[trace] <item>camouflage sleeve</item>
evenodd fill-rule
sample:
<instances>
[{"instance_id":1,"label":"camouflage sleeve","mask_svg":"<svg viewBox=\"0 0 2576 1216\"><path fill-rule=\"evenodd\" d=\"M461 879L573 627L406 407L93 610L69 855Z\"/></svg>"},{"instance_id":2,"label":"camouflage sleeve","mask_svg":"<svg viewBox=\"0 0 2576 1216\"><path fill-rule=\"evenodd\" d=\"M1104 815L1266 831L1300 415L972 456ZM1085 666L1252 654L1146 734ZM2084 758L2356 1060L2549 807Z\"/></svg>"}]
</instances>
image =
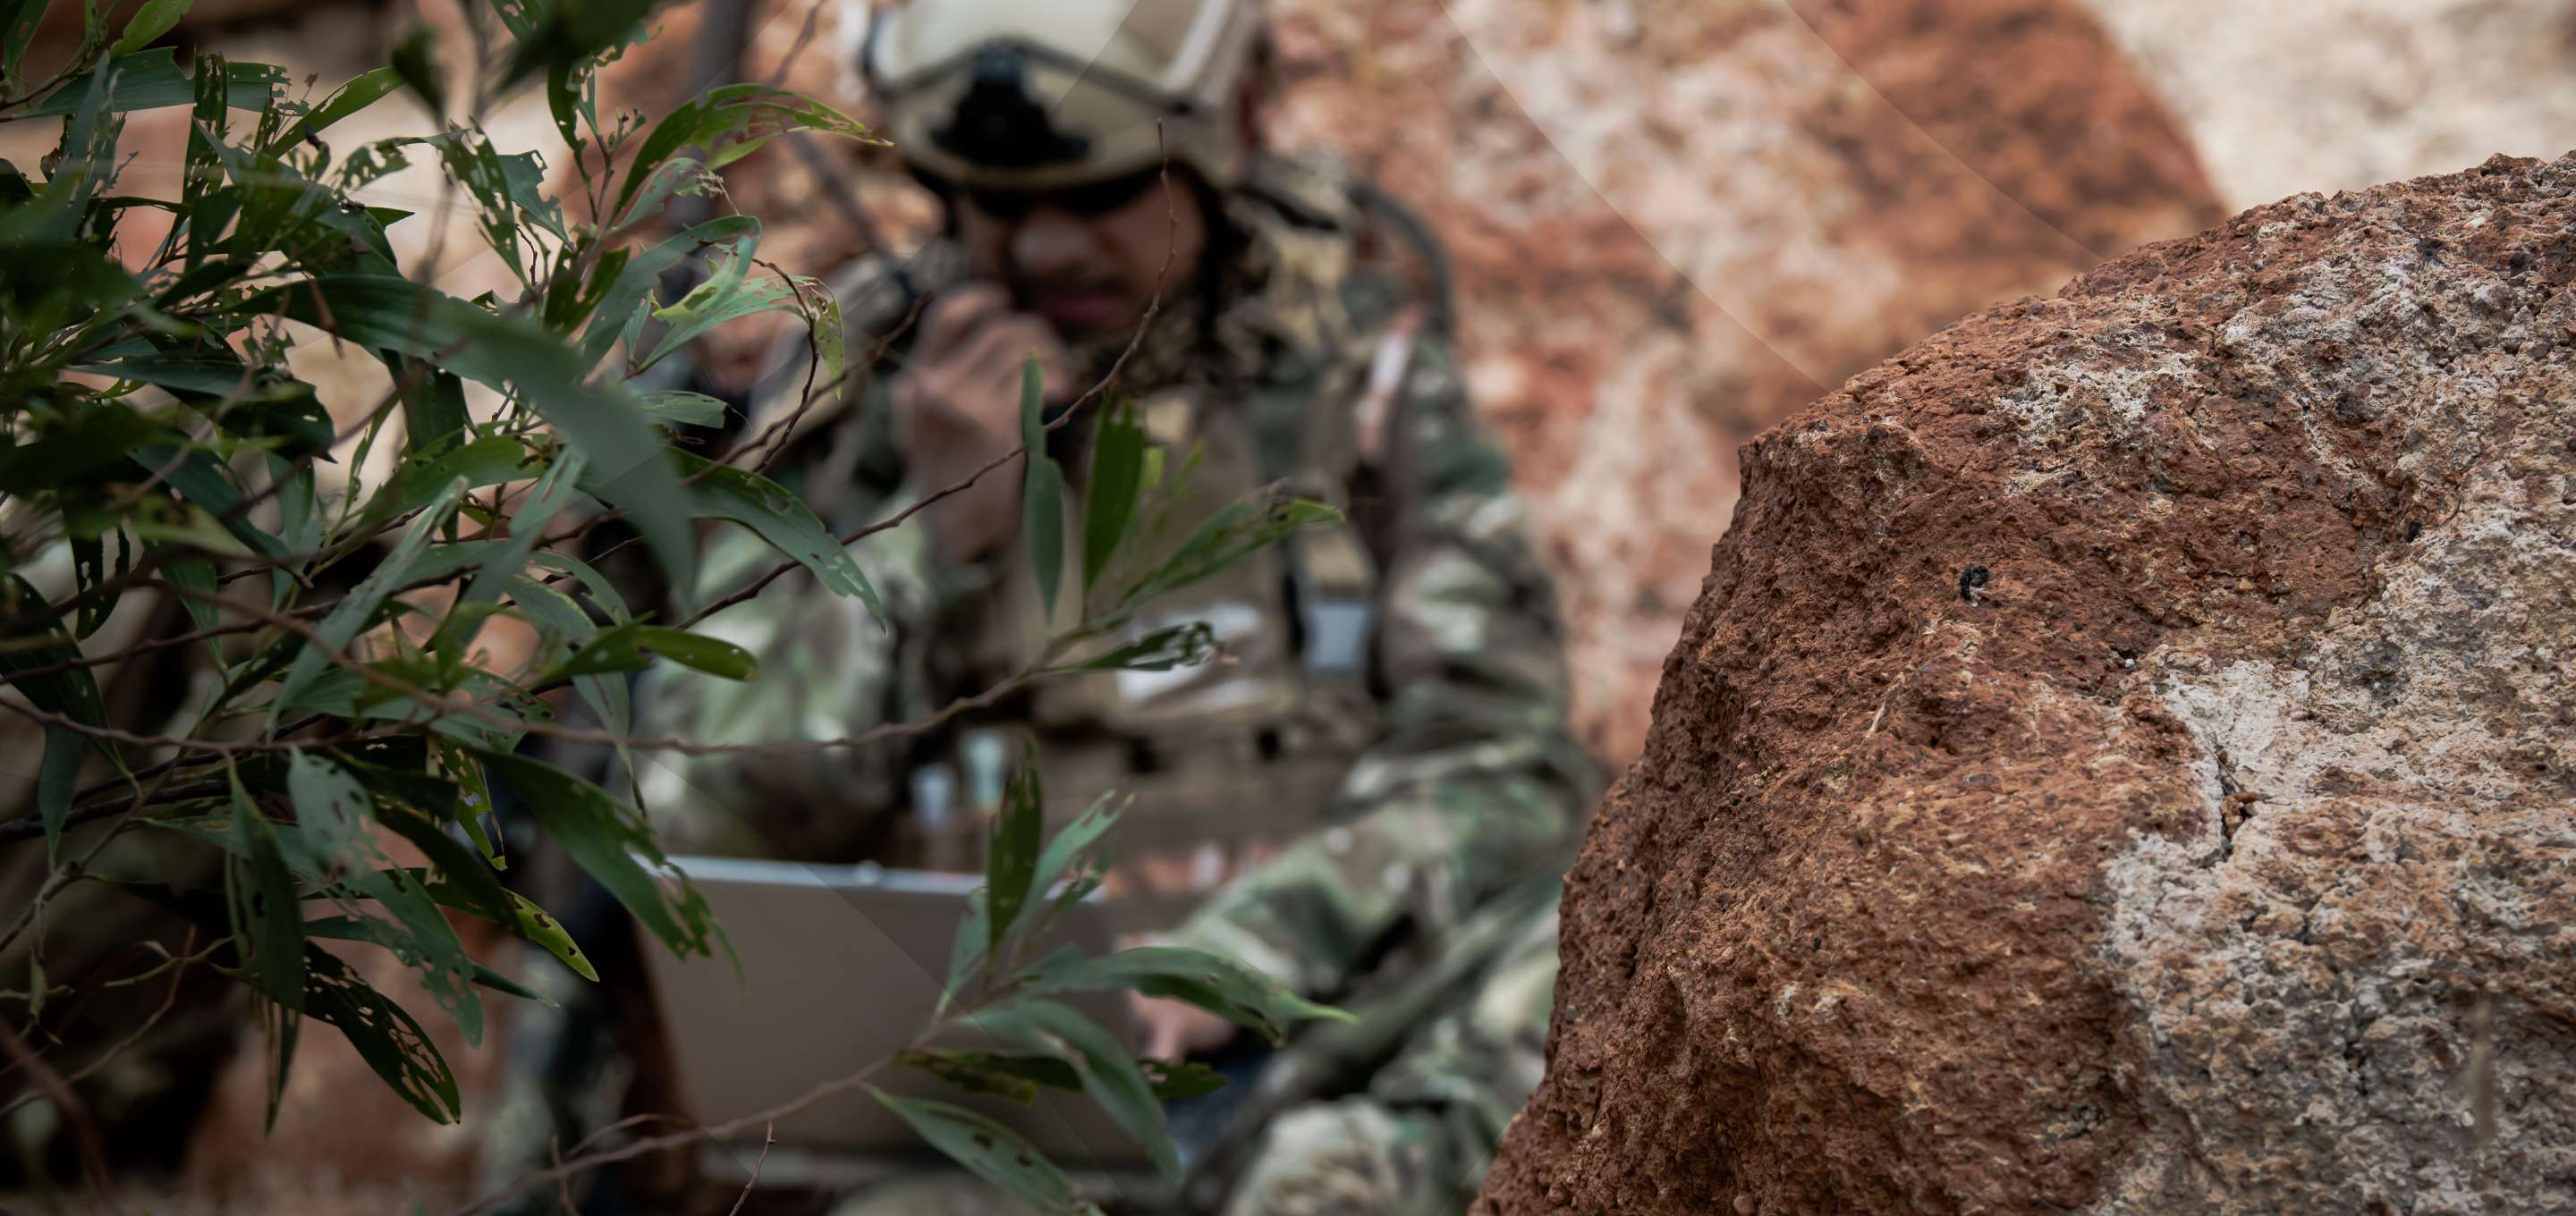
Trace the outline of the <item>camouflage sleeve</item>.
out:
<instances>
[{"instance_id":1,"label":"camouflage sleeve","mask_svg":"<svg viewBox=\"0 0 2576 1216\"><path fill-rule=\"evenodd\" d=\"M1334 825L1297 842L1226 886L1175 932L1175 943L1230 956L1269 972L1302 994L1324 997L1345 989L1355 971L1411 933L1435 939L1486 900L1555 859L1597 786L1599 772L1566 728L1563 635L1550 583L1527 536L1524 503L1511 484L1508 458L1472 418L1448 348L1426 341L1418 347L1396 424L1389 480L1414 486L1384 561L1376 660L1386 697L1385 732L1353 768L1340 793Z\"/></svg>"},{"instance_id":2,"label":"camouflage sleeve","mask_svg":"<svg viewBox=\"0 0 2576 1216\"><path fill-rule=\"evenodd\" d=\"M851 549L887 608L881 621L860 600L832 594L801 570L790 574L757 597L713 615L696 629L746 648L759 660L755 677L737 683L664 663L638 688L637 715L643 733L675 736L701 744L794 744L839 738L888 722L921 716L932 708L924 660L926 625L937 601L936 579L917 528L900 528L871 537ZM668 847L674 852L820 859L847 854L871 827L871 816L901 804L905 750L897 743L791 751L774 754L637 753L638 788ZM728 532L710 541L702 563L705 586L736 587L782 559L748 533Z\"/></svg>"},{"instance_id":3,"label":"camouflage sleeve","mask_svg":"<svg viewBox=\"0 0 2576 1216\"><path fill-rule=\"evenodd\" d=\"M850 549L887 609L881 621L859 600L835 596L799 570L697 627L753 652L760 666L754 679L737 683L662 663L637 691L636 714L642 732L713 744L791 744L844 737L883 723L917 719L938 708L933 648L939 612L956 591L957 574L936 561L919 526L906 526L869 536ZM864 842L873 815L903 805L909 753L899 742L860 748L798 750L779 754L637 754L637 786L668 848L676 852L808 858L850 855ZM802 331L780 338L743 433L776 442L784 455L771 474L837 531L898 511L914 499L887 426L889 357L853 373L846 388L806 395L810 353ZM832 292L844 309L846 351L884 355L880 334L899 334L911 305L888 290L894 262L867 257L833 277ZM700 566L701 587L715 594L738 587L784 559L753 534L728 527L709 538Z\"/></svg>"}]
</instances>

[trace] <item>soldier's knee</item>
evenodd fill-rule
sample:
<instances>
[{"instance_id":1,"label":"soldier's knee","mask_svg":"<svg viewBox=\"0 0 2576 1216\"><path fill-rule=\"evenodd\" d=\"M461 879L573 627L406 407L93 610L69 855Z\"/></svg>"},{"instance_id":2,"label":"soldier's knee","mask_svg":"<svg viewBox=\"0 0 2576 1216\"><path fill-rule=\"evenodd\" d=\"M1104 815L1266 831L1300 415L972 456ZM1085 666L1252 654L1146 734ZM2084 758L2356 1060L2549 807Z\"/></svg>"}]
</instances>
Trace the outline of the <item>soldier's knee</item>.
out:
<instances>
[{"instance_id":1,"label":"soldier's knee","mask_svg":"<svg viewBox=\"0 0 2576 1216\"><path fill-rule=\"evenodd\" d=\"M830 1209L830 1216L1027 1216L1033 1210L995 1186L963 1172L942 1172L883 1183L841 1200Z\"/></svg>"},{"instance_id":2,"label":"soldier's knee","mask_svg":"<svg viewBox=\"0 0 2576 1216\"><path fill-rule=\"evenodd\" d=\"M1226 1208L1226 1216L1336 1216L1385 1213L1398 1214L1435 1210L1454 1184L1445 1176L1445 1155L1436 1144L1437 1128L1430 1120L1361 1098L1294 1109L1274 1122Z\"/></svg>"}]
</instances>

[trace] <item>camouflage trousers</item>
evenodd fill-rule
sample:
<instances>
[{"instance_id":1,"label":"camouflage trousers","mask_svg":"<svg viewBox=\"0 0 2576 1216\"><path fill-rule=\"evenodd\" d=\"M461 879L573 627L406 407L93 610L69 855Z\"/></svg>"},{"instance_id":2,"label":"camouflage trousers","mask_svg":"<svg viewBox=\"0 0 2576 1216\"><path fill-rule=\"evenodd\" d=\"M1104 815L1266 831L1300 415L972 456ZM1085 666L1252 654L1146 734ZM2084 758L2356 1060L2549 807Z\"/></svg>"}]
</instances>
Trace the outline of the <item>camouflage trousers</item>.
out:
<instances>
[{"instance_id":1,"label":"camouflage trousers","mask_svg":"<svg viewBox=\"0 0 2576 1216\"><path fill-rule=\"evenodd\" d=\"M1557 963L1557 921L1553 901L1493 960L1465 1002L1422 1027L1360 1093L1292 1108L1271 1122L1224 1206L1223 1216L1435 1216L1465 1212L1503 1134L1540 1081ZM831 1216L1021 1216L1027 1209L969 1176L950 1173L902 1179L845 1199Z\"/></svg>"}]
</instances>

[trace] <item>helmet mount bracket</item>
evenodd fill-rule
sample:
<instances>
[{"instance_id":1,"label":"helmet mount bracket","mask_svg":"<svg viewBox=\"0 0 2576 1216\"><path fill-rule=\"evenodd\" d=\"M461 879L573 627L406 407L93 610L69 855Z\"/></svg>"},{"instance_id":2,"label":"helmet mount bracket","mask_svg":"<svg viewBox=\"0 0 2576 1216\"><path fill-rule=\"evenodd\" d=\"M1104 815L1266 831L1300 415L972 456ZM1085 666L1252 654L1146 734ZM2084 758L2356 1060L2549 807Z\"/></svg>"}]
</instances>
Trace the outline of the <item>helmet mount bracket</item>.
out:
<instances>
[{"instance_id":1,"label":"helmet mount bracket","mask_svg":"<svg viewBox=\"0 0 2576 1216\"><path fill-rule=\"evenodd\" d=\"M950 122L932 132L932 138L946 151L972 161L1007 169L1027 169L1082 161L1091 151L1088 137L1059 130L1028 88L1026 51L1016 45L1001 43L979 48L974 54L969 85L957 104Z\"/></svg>"}]
</instances>

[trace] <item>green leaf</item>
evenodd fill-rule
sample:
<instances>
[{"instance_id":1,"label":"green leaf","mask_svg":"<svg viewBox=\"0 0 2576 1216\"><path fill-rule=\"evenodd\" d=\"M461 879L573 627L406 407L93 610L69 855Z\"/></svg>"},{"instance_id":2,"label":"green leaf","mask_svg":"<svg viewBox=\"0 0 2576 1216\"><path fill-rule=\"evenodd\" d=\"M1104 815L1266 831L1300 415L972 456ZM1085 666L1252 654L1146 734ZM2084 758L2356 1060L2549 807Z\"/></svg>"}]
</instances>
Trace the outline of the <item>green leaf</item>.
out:
<instances>
[{"instance_id":1,"label":"green leaf","mask_svg":"<svg viewBox=\"0 0 2576 1216\"><path fill-rule=\"evenodd\" d=\"M303 922L307 938L364 942L397 952L416 949L414 937L401 926L374 917L342 916ZM466 962L467 974L473 984L556 1008L556 1002L470 958ZM408 881L413 879L409 872L395 872Z\"/></svg>"},{"instance_id":2,"label":"green leaf","mask_svg":"<svg viewBox=\"0 0 2576 1216\"><path fill-rule=\"evenodd\" d=\"M949 1006L981 971L988 956L991 920L987 904L987 890L979 888L970 895L966 914L962 917L953 937L946 983L938 1007L939 1016L944 1016Z\"/></svg>"},{"instance_id":3,"label":"green leaf","mask_svg":"<svg viewBox=\"0 0 2576 1216\"><path fill-rule=\"evenodd\" d=\"M663 422L679 425L714 427L722 425L726 406L720 399L700 393L677 390L666 390L646 393L640 398L642 407L649 415Z\"/></svg>"},{"instance_id":4,"label":"green leaf","mask_svg":"<svg viewBox=\"0 0 2576 1216\"><path fill-rule=\"evenodd\" d=\"M567 452L542 472L509 521L508 536L476 559L477 572L459 599L460 606L497 601L519 575L548 522L573 501L584 460L576 453ZM439 646L452 649L462 638L442 626Z\"/></svg>"},{"instance_id":5,"label":"green leaf","mask_svg":"<svg viewBox=\"0 0 2576 1216\"><path fill-rule=\"evenodd\" d=\"M999 947L1026 904L1038 863L1043 825L1043 797L1033 741L1025 743L1022 762L1011 776L1000 812L994 816L988 855L986 892L990 917L990 942L998 958Z\"/></svg>"},{"instance_id":6,"label":"green leaf","mask_svg":"<svg viewBox=\"0 0 2576 1216\"><path fill-rule=\"evenodd\" d=\"M216 576L211 560L190 556L173 559L165 564L164 573L172 583L208 594L217 592ZM214 628L218 623L218 613L214 605L198 597L182 596L183 605L200 629Z\"/></svg>"},{"instance_id":7,"label":"green leaf","mask_svg":"<svg viewBox=\"0 0 2576 1216\"><path fill-rule=\"evenodd\" d=\"M47 7L46 0L0 0L0 83L14 86L17 82L19 66Z\"/></svg>"},{"instance_id":8,"label":"green leaf","mask_svg":"<svg viewBox=\"0 0 2576 1216\"><path fill-rule=\"evenodd\" d=\"M307 941L295 969L302 979L292 1008L339 1029L375 1073L408 1102L438 1123L454 1122L461 1113L457 1085L441 1054L417 1022L399 1004L370 988L338 958ZM105 880L111 886L169 910L218 935L231 932L229 902L199 891L184 891L160 884ZM263 992L264 971L219 967L222 972ZM289 1030L281 1063L291 1054L292 1034ZM264 1007L287 1010L287 1006L265 1001Z\"/></svg>"},{"instance_id":9,"label":"green leaf","mask_svg":"<svg viewBox=\"0 0 2576 1216\"><path fill-rule=\"evenodd\" d=\"M900 1066L918 1069L966 1092L998 1098L1023 1105L1033 1102L1041 1086L1080 1091L1082 1077L1063 1060L1050 1056L1023 1057L972 1051L934 1049L899 1053L892 1062Z\"/></svg>"},{"instance_id":10,"label":"green leaf","mask_svg":"<svg viewBox=\"0 0 2576 1216\"><path fill-rule=\"evenodd\" d=\"M396 390L401 396L408 448L423 451L462 435L471 421L465 404L463 382L455 373L433 367L425 359L390 351L383 358L395 378Z\"/></svg>"},{"instance_id":11,"label":"green leaf","mask_svg":"<svg viewBox=\"0 0 2576 1216\"><path fill-rule=\"evenodd\" d=\"M475 204L487 243L518 276L533 269L522 255L537 252L523 238L523 228L540 229L559 238L566 236L559 204L544 192L544 165L534 153L500 154L487 137L469 130L451 130L438 135L394 141L396 146L419 144L436 149L451 179L464 188Z\"/></svg>"},{"instance_id":12,"label":"green leaf","mask_svg":"<svg viewBox=\"0 0 2576 1216\"><path fill-rule=\"evenodd\" d=\"M547 950L584 979L597 983L599 977L593 965L557 919L532 901L512 891L514 920L508 923L524 939Z\"/></svg>"},{"instance_id":13,"label":"green leaf","mask_svg":"<svg viewBox=\"0 0 2576 1216\"><path fill-rule=\"evenodd\" d=\"M804 566L822 586L837 596L856 596L882 621L885 615L882 601L857 561L799 498L771 480L746 470L717 464L687 453L676 453L687 478L695 478L693 513L701 517L724 519L748 527L773 548Z\"/></svg>"},{"instance_id":14,"label":"green leaf","mask_svg":"<svg viewBox=\"0 0 2576 1216\"><path fill-rule=\"evenodd\" d=\"M37 239L11 240L0 233L0 242L12 246L9 260L0 262L0 306L18 332L40 334L132 312L143 294L141 283L97 248L64 240ZM16 484L25 484L31 472L47 474L49 484L60 484L65 472L37 464L14 462L19 466L6 475ZM92 171L68 166L56 177L68 196L78 196L71 184L93 178ZM31 221L43 210L39 204L16 208L20 217ZM89 429L91 420L76 414L69 422L75 431ZM62 214L73 214L92 205L73 197L82 207L66 206Z\"/></svg>"},{"instance_id":15,"label":"green leaf","mask_svg":"<svg viewBox=\"0 0 2576 1216\"><path fill-rule=\"evenodd\" d=\"M1195 1061L1167 1061L1151 1058L1141 1058L1136 1062L1152 1085L1156 1097L1166 1102L1196 1098L1224 1088L1227 1078L1209 1065Z\"/></svg>"},{"instance_id":16,"label":"green leaf","mask_svg":"<svg viewBox=\"0 0 2576 1216\"><path fill-rule=\"evenodd\" d=\"M306 1004L306 957L295 880L287 865L272 825L262 816L234 773L230 775L232 824L239 857L228 865L228 904L236 951L249 965L248 982L267 999L271 1052L266 1122L272 1128L295 1049L297 1021Z\"/></svg>"},{"instance_id":17,"label":"green leaf","mask_svg":"<svg viewBox=\"0 0 2576 1216\"><path fill-rule=\"evenodd\" d=\"M1104 624L1160 596L1195 583L1233 565L1250 554L1310 527L1343 521L1341 513L1324 504L1308 500L1276 496L1265 492L1220 508L1189 534L1166 558L1130 582L1120 595L1121 614L1113 614Z\"/></svg>"},{"instance_id":18,"label":"green leaf","mask_svg":"<svg viewBox=\"0 0 2576 1216\"><path fill-rule=\"evenodd\" d=\"M74 630L77 639L85 640L106 622L118 605L121 598L113 594L91 595L102 583L130 574L132 566L132 544L122 529L112 529L117 551L112 570L105 558L105 536L84 539L76 534L69 539L75 562L75 586L77 591L90 596L77 607Z\"/></svg>"},{"instance_id":19,"label":"green leaf","mask_svg":"<svg viewBox=\"0 0 2576 1216\"><path fill-rule=\"evenodd\" d=\"M486 751L476 753L490 772L513 787L546 832L582 870L595 879L677 955L712 954L711 933L720 939L703 896L682 875L670 870L643 815L592 784L549 764L512 754ZM644 867L648 864L665 873L661 879Z\"/></svg>"},{"instance_id":20,"label":"green leaf","mask_svg":"<svg viewBox=\"0 0 2576 1216\"><path fill-rule=\"evenodd\" d=\"M556 0L525 33L521 34L499 83L505 89L542 72L557 69L578 70L602 53L630 42L638 33L640 25L659 0Z\"/></svg>"},{"instance_id":21,"label":"green leaf","mask_svg":"<svg viewBox=\"0 0 2576 1216\"><path fill-rule=\"evenodd\" d=\"M1055 1216L1100 1216L1097 1206L1080 1200L1070 1181L1038 1150L1016 1132L972 1110L942 1102L902 1097L870 1085L869 1092L931 1145L978 1176Z\"/></svg>"},{"instance_id":22,"label":"green leaf","mask_svg":"<svg viewBox=\"0 0 2576 1216\"><path fill-rule=\"evenodd\" d=\"M480 1000L470 987L474 964L437 902L403 870L379 867L385 860L371 833L377 816L366 791L353 775L310 753L297 750L289 759L287 786L298 815L290 837L300 842L308 869L341 876L340 880L354 895L377 902L399 922L406 940L387 943L405 965L419 969L431 994L454 1015L468 1045L480 1045L483 1023Z\"/></svg>"},{"instance_id":23,"label":"green leaf","mask_svg":"<svg viewBox=\"0 0 2576 1216\"><path fill-rule=\"evenodd\" d=\"M774 278L747 281L757 237L747 235L736 242L733 248L717 255L714 272L675 304L651 309L652 318L669 326L648 356L631 365L630 371L641 372L723 323L762 312L794 310L800 297L798 280Z\"/></svg>"},{"instance_id":24,"label":"green leaf","mask_svg":"<svg viewBox=\"0 0 2576 1216\"><path fill-rule=\"evenodd\" d=\"M104 703L91 668L79 667L31 678L19 678L18 673L82 658L77 646L50 616L50 605L22 576L12 573L0 579L0 620L16 624L0 640L0 679L21 692L38 708L92 727L106 726ZM104 740L93 740L93 745L112 760L116 757L112 745Z\"/></svg>"},{"instance_id":25,"label":"green leaf","mask_svg":"<svg viewBox=\"0 0 2576 1216\"><path fill-rule=\"evenodd\" d=\"M593 365L607 356L630 316L636 315L661 275L707 246L757 236L761 227L752 217L725 216L693 227L611 267L616 254L602 260L591 288L598 298L579 344L579 357Z\"/></svg>"},{"instance_id":26,"label":"green leaf","mask_svg":"<svg viewBox=\"0 0 2576 1216\"><path fill-rule=\"evenodd\" d=\"M243 496L230 479L221 460L202 448L182 449L158 442L136 446L129 454L129 460L149 477L168 469L165 480L184 497L221 523L223 529L254 551L273 557L285 556L289 549L278 537L255 526L239 508Z\"/></svg>"},{"instance_id":27,"label":"green leaf","mask_svg":"<svg viewBox=\"0 0 2576 1216\"><path fill-rule=\"evenodd\" d=\"M314 629L321 644L334 652L345 653L349 643L374 617L391 592L413 580L413 567L465 491L462 477L449 482L416 518L374 571L347 594ZM273 718L292 702L331 661L321 649L306 644L282 679L270 712Z\"/></svg>"},{"instance_id":28,"label":"green leaf","mask_svg":"<svg viewBox=\"0 0 2576 1216\"><path fill-rule=\"evenodd\" d=\"M1119 401L1103 416L1095 431L1092 464L1084 507L1084 593L1087 598L1099 577L1107 571L1133 521L1142 490L1147 436L1131 403Z\"/></svg>"},{"instance_id":29,"label":"green leaf","mask_svg":"<svg viewBox=\"0 0 2576 1216\"><path fill-rule=\"evenodd\" d=\"M112 48L111 54L122 56L138 51L174 28L191 6L193 0L147 0L129 20L122 34Z\"/></svg>"},{"instance_id":30,"label":"green leaf","mask_svg":"<svg viewBox=\"0 0 2576 1216\"><path fill-rule=\"evenodd\" d=\"M55 117L75 114L82 104L82 95L94 79L112 80L112 96L105 107L112 112L128 112L188 105L195 100L195 84L177 68L174 48L156 47L116 56L102 68L73 77L40 103L14 117L21 118ZM229 63L226 68L226 101L233 108L257 112L273 107L288 76L282 67L256 63Z\"/></svg>"},{"instance_id":31,"label":"green leaf","mask_svg":"<svg viewBox=\"0 0 2576 1216\"><path fill-rule=\"evenodd\" d=\"M558 338L515 319L497 316L395 275L329 274L254 297L251 310L276 310L368 346L432 360L469 379L519 394L586 459L584 488L624 509L659 556L676 586L694 586L694 543L683 493L660 435L624 388L589 384L589 367Z\"/></svg>"},{"instance_id":32,"label":"green leaf","mask_svg":"<svg viewBox=\"0 0 2576 1216\"><path fill-rule=\"evenodd\" d=\"M58 726L47 725L44 729L45 743L37 788L37 803L46 838L48 862L56 859L61 831L67 818L86 741L75 732Z\"/></svg>"},{"instance_id":33,"label":"green leaf","mask_svg":"<svg viewBox=\"0 0 2576 1216\"><path fill-rule=\"evenodd\" d=\"M1212 629L1205 622L1189 622L1154 630L1131 642L1120 645L1072 665L1072 670L1115 670L1164 671L1205 662L1217 652L1218 644Z\"/></svg>"},{"instance_id":34,"label":"green leaf","mask_svg":"<svg viewBox=\"0 0 2576 1216\"><path fill-rule=\"evenodd\" d=\"M759 84L731 84L711 90L705 98L685 103L665 116L639 145L612 213L620 217L619 226L636 221L629 208L659 165L688 146L707 148L707 168L721 168L786 131L807 130L870 142L876 142L861 124L830 107L796 93Z\"/></svg>"},{"instance_id":35,"label":"green leaf","mask_svg":"<svg viewBox=\"0 0 2576 1216\"><path fill-rule=\"evenodd\" d=\"M428 25L414 25L397 45L389 59L389 68L404 86L410 88L435 119L444 120L447 107L445 73L436 61L436 35Z\"/></svg>"},{"instance_id":36,"label":"green leaf","mask_svg":"<svg viewBox=\"0 0 2576 1216\"><path fill-rule=\"evenodd\" d=\"M1288 1024L1315 1019L1352 1020L1346 1012L1304 1000L1264 975L1232 960L1178 947L1140 947L1093 959L1062 951L1027 971L1023 995L1126 990L1182 1000L1263 1034L1275 1044L1284 1041Z\"/></svg>"},{"instance_id":37,"label":"green leaf","mask_svg":"<svg viewBox=\"0 0 2576 1216\"><path fill-rule=\"evenodd\" d=\"M280 148L294 145L361 111L406 84L404 73L393 66L372 69L348 80L289 128L270 146Z\"/></svg>"},{"instance_id":38,"label":"green leaf","mask_svg":"<svg viewBox=\"0 0 2576 1216\"><path fill-rule=\"evenodd\" d=\"M186 390L226 398L249 389L255 381L252 370L236 357L208 352L155 350L109 361L76 365L72 370L99 375L107 375L166 388Z\"/></svg>"},{"instance_id":39,"label":"green leaf","mask_svg":"<svg viewBox=\"0 0 2576 1216\"><path fill-rule=\"evenodd\" d=\"M1021 432L1026 455L1023 495L1024 519L1023 534L1040 588L1042 615L1052 617L1063 564L1063 481L1060 467L1046 451L1046 435L1042 424L1043 374L1037 357L1033 353L1024 365L1021 408Z\"/></svg>"},{"instance_id":40,"label":"green leaf","mask_svg":"<svg viewBox=\"0 0 2576 1216\"><path fill-rule=\"evenodd\" d=\"M724 180L696 159L682 157L669 160L654 169L646 182L620 217L617 227L622 230L638 227L661 215L669 200L675 197L715 197L723 192Z\"/></svg>"},{"instance_id":41,"label":"green leaf","mask_svg":"<svg viewBox=\"0 0 2576 1216\"><path fill-rule=\"evenodd\" d=\"M469 490L529 477L521 462L528 456L527 446L517 439L492 436L431 453L410 455L368 504L361 521L379 523L427 506L438 500L457 479Z\"/></svg>"},{"instance_id":42,"label":"green leaf","mask_svg":"<svg viewBox=\"0 0 2576 1216\"><path fill-rule=\"evenodd\" d=\"M444 1124L460 1121L462 1109L456 1080L430 1037L402 1006L370 987L337 958L318 948L308 948L305 961L308 982L304 1003L308 1015L337 1027L372 1070L411 1105L433 1121Z\"/></svg>"},{"instance_id":43,"label":"green leaf","mask_svg":"<svg viewBox=\"0 0 2576 1216\"><path fill-rule=\"evenodd\" d=\"M613 675L563 672L561 665L578 640L592 639L599 632L591 615L567 594L537 579L513 574L508 581L509 595L522 617L537 628L540 638L539 665L552 665L529 684L540 688L567 674L584 701L610 730L621 732L628 729L631 705L626 681ZM602 662L602 670L631 670L644 664L642 653L634 653L631 667ZM618 654L615 648L602 654L603 660ZM632 653L635 648L629 643L623 649Z\"/></svg>"},{"instance_id":44,"label":"green leaf","mask_svg":"<svg viewBox=\"0 0 2576 1216\"><path fill-rule=\"evenodd\" d=\"M1118 809L1112 805L1113 794L1102 793L1084 814L1056 834L1039 857L1032 876L1031 890L1043 896L1071 871L1076 861L1102 842L1119 818Z\"/></svg>"},{"instance_id":45,"label":"green leaf","mask_svg":"<svg viewBox=\"0 0 2576 1216\"><path fill-rule=\"evenodd\" d=\"M424 807L416 803L394 801L388 790L387 774L370 766L354 764L347 766L379 794L378 820L420 850L432 869L422 882L429 898L441 905L467 911L510 929L527 920L520 905L494 874L486 857L449 834L448 825L467 822L473 818L453 802L454 786L421 774L408 774L420 782L446 788L451 796L443 806Z\"/></svg>"},{"instance_id":46,"label":"green leaf","mask_svg":"<svg viewBox=\"0 0 2576 1216\"><path fill-rule=\"evenodd\" d=\"M757 673L757 658L748 651L723 640L670 628L630 622L601 632L567 662L536 682L542 685L561 677L638 670L650 663L647 654L659 654L692 669L730 680L747 680Z\"/></svg>"},{"instance_id":47,"label":"green leaf","mask_svg":"<svg viewBox=\"0 0 2576 1216\"><path fill-rule=\"evenodd\" d=\"M1027 999L1005 1002L961 1019L961 1027L989 1034L1008 1046L1057 1056L1081 1075L1085 1089L1109 1117L1141 1145L1166 1177L1177 1180L1181 1172L1178 1155L1152 1085L1114 1035L1071 1008L1052 1001Z\"/></svg>"},{"instance_id":48,"label":"green leaf","mask_svg":"<svg viewBox=\"0 0 2576 1216\"><path fill-rule=\"evenodd\" d=\"M60 423L36 428L33 440L0 449L0 484L8 487L14 496L72 485L92 478L96 473L120 463L133 445L166 432L164 425L121 405L95 402ZM11 258L26 256L29 250L10 250Z\"/></svg>"},{"instance_id":49,"label":"green leaf","mask_svg":"<svg viewBox=\"0 0 2576 1216\"><path fill-rule=\"evenodd\" d=\"M1103 861L1102 844L1119 817L1110 793L1102 793L1080 818L1060 831L1048 842L1038 859L1028 887L1032 900L1002 932L1005 942L1018 942L1045 935L1065 909L1089 894L1097 886L1098 874L1086 872ZM1032 918L1029 910L1037 899L1049 899L1045 916ZM997 956L1006 956L1009 951L995 951Z\"/></svg>"}]
</instances>

